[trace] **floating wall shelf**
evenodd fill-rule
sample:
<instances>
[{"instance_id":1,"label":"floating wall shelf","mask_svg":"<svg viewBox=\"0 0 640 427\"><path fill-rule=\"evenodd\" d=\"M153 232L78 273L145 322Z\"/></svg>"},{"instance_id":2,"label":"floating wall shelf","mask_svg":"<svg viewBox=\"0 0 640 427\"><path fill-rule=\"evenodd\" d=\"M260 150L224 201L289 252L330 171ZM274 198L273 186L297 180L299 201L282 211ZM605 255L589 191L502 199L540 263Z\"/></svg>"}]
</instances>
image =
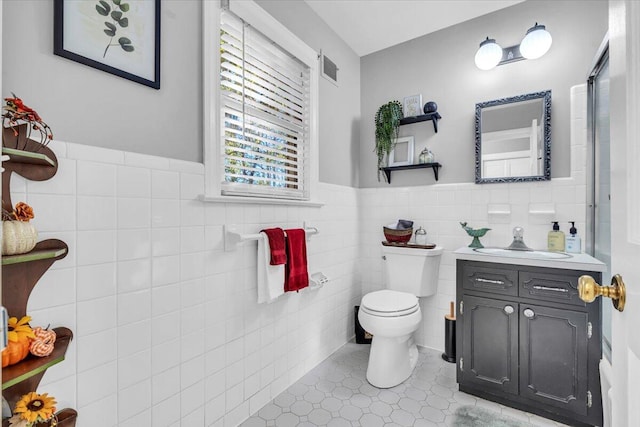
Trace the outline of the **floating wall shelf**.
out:
<instances>
[{"instance_id":1,"label":"floating wall shelf","mask_svg":"<svg viewBox=\"0 0 640 427\"><path fill-rule=\"evenodd\" d=\"M33 250L30 252L23 254L6 256L2 256L2 266L20 263L36 261L40 260L56 258L62 255L66 254L67 248L58 248L60 249L38 250Z\"/></svg>"},{"instance_id":2,"label":"floating wall shelf","mask_svg":"<svg viewBox=\"0 0 640 427\"><path fill-rule=\"evenodd\" d=\"M44 166L55 167L56 163L50 158L45 154L40 153L36 153L15 149L4 147L2 149L2 154L10 156L9 162L28 164Z\"/></svg>"},{"instance_id":3,"label":"floating wall shelf","mask_svg":"<svg viewBox=\"0 0 640 427\"><path fill-rule=\"evenodd\" d=\"M434 163L418 164L413 165L399 166L380 168L385 174L387 178L387 181L390 185L391 181L391 171L406 170L432 168L434 173L435 181L438 181L439 177L438 178L439 168L443 166L438 162Z\"/></svg>"},{"instance_id":4,"label":"floating wall shelf","mask_svg":"<svg viewBox=\"0 0 640 427\"><path fill-rule=\"evenodd\" d=\"M52 353L46 357L40 357L29 355L27 358L20 362L2 369L2 390L6 389L27 380L44 371L50 367L64 360L65 353L72 338L72 332L66 328L63 327L59 328L54 328L57 337L55 343L55 347Z\"/></svg>"},{"instance_id":5,"label":"floating wall shelf","mask_svg":"<svg viewBox=\"0 0 640 427\"><path fill-rule=\"evenodd\" d=\"M435 133L439 132L438 131L438 121L442 118L438 112L431 113L417 116L410 117L406 117L400 120L400 125L406 125L426 121L432 121L434 128Z\"/></svg>"}]
</instances>

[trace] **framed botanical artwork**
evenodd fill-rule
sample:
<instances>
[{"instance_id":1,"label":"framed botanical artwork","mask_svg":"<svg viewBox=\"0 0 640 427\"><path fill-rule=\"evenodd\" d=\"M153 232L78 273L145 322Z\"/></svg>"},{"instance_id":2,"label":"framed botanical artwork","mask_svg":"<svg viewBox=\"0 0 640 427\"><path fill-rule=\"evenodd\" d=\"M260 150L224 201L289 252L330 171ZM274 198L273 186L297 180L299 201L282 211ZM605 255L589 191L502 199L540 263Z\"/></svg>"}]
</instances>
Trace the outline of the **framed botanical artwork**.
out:
<instances>
[{"instance_id":1,"label":"framed botanical artwork","mask_svg":"<svg viewBox=\"0 0 640 427\"><path fill-rule=\"evenodd\" d=\"M416 95L408 96L403 99L403 111L404 117L414 117L422 114L422 97L421 93Z\"/></svg>"},{"instance_id":2,"label":"framed botanical artwork","mask_svg":"<svg viewBox=\"0 0 640 427\"><path fill-rule=\"evenodd\" d=\"M389 167L400 166L412 165L414 158L414 136L409 136L407 137L402 137L395 140L394 148L391 152L389 156Z\"/></svg>"},{"instance_id":3,"label":"framed botanical artwork","mask_svg":"<svg viewBox=\"0 0 640 427\"><path fill-rule=\"evenodd\" d=\"M156 89L160 89L160 0L54 0L54 54L61 56Z\"/></svg>"}]
</instances>

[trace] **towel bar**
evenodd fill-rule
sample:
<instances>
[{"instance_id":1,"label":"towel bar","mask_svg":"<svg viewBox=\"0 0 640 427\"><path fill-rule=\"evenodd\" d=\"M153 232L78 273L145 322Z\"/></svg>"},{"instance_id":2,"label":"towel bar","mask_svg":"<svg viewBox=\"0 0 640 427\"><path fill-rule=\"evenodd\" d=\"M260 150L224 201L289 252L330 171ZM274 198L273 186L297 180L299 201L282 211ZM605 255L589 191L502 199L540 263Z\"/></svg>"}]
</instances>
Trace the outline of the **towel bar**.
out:
<instances>
[{"instance_id":1,"label":"towel bar","mask_svg":"<svg viewBox=\"0 0 640 427\"><path fill-rule=\"evenodd\" d=\"M249 234L242 234L237 230L239 229L237 225L224 225L224 243L225 251L230 251L235 250L237 244L246 241L253 240L257 240L261 237L261 233ZM319 234L318 228L314 227L307 227L305 222L303 226L307 236Z\"/></svg>"}]
</instances>

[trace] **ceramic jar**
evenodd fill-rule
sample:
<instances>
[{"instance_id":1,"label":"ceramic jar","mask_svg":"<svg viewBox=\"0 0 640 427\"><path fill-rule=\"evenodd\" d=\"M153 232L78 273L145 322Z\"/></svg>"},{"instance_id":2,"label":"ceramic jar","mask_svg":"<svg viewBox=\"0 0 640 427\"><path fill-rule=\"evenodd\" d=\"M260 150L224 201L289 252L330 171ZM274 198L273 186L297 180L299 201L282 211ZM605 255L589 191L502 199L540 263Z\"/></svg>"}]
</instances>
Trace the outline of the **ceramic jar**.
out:
<instances>
[{"instance_id":1,"label":"ceramic jar","mask_svg":"<svg viewBox=\"0 0 640 427\"><path fill-rule=\"evenodd\" d=\"M14 255L26 253L30 251L35 247L37 239L37 231L33 225L28 221L2 221L2 230L3 234L2 243L2 255Z\"/></svg>"}]
</instances>

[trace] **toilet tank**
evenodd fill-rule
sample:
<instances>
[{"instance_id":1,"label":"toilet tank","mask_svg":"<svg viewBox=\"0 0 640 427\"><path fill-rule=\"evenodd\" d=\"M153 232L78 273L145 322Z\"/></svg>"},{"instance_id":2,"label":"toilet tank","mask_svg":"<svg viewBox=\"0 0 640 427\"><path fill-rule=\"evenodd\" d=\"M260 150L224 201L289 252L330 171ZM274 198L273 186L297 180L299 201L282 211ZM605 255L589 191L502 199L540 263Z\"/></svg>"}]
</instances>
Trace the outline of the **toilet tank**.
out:
<instances>
[{"instance_id":1,"label":"toilet tank","mask_svg":"<svg viewBox=\"0 0 640 427\"><path fill-rule=\"evenodd\" d=\"M437 290L438 279L440 262L443 248L438 245L433 249L405 248L401 247L383 246L383 251L385 267L385 284L387 289L411 293L418 297L427 297L435 294Z\"/></svg>"}]
</instances>

